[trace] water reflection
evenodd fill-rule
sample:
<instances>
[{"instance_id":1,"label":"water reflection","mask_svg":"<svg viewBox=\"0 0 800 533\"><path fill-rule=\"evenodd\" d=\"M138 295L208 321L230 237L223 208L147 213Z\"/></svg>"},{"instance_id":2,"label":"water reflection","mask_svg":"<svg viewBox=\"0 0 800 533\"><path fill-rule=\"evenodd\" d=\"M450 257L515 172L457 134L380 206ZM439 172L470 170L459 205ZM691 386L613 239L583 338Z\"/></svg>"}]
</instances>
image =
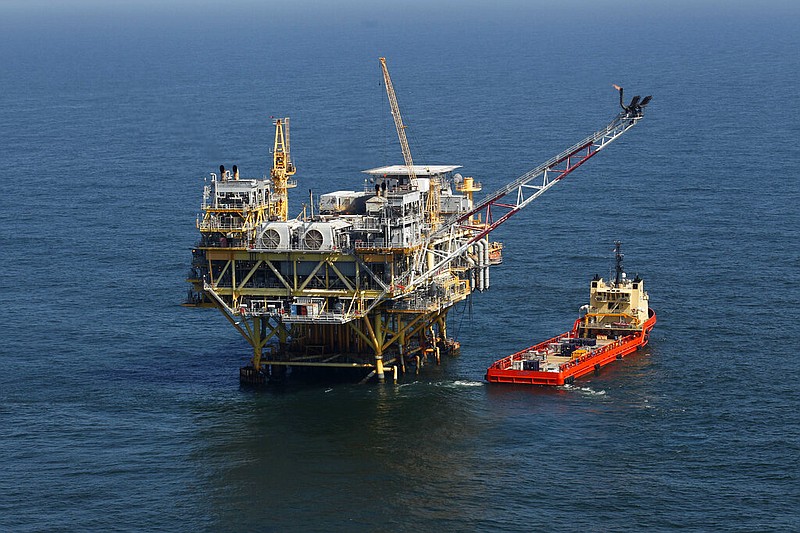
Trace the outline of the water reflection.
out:
<instances>
[{"instance_id":1,"label":"water reflection","mask_svg":"<svg viewBox=\"0 0 800 533\"><path fill-rule=\"evenodd\" d=\"M484 387L427 381L417 381L398 385L352 385L252 393L197 415L200 440L195 456L199 468L207 469L208 496L216 526L223 530L226 524L272 525L278 529L316 527L338 508L349 521L339 524L342 530L355 523L373 523L376 514L417 516L420 520L436 517L445 520L438 510L447 509L447 501L479 504L482 488L474 479L475 464L480 461L480 439L492 424L473 408L475 397L484 395Z\"/></svg>"}]
</instances>

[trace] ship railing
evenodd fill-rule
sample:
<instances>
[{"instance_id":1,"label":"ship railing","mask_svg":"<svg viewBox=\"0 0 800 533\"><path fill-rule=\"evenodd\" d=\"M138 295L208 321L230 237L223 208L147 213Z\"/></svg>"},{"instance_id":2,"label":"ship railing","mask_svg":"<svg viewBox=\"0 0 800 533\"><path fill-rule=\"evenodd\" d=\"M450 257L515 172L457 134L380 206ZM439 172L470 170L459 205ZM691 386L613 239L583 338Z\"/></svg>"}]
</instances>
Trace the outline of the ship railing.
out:
<instances>
[{"instance_id":1,"label":"ship railing","mask_svg":"<svg viewBox=\"0 0 800 533\"><path fill-rule=\"evenodd\" d=\"M470 293L469 285L466 280L453 280L446 283L435 296L423 296L413 292L399 299L395 300L394 308L401 310L433 310L446 308L451 306L467 297Z\"/></svg>"},{"instance_id":2,"label":"ship railing","mask_svg":"<svg viewBox=\"0 0 800 533\"><path fill-rule=\"evenodd\" d=\"M490 368L503 369L511 366L511 362L522 360L530 355L530 353L539 350L543 350L547 349L548 345L552 343L559 343L562 339L573 338L573 332L567 332L522 350L497 361L492 364Z\"/></svg>"},{"instance_id":3,"label":"ship railing","mask_svg":"<svg viewBox=\"0 0 800 533\"><path fill-rule=\"evenodd\" d=\"M412 224L417 221L420 221L422 217L418 214L408 214L401 216L393 216L391 219L392 226L407 226Z\"/></svg>"},{"instance_id":4,"label":"ship railing","mask_svg":"<svg viewBox=\"0 0 800 533\"><path fill-rule=\"evenodd\" d=\"M635 339L637 335L633 334L615 340L608 344L595 349L573 360L567 361L559 365L559 371L562 371L571 366L577 366L589 359L599 356L620 346Z\"/></svg>"},{"instance_id":5,"label":"ship railing","mask_svg":"<svg viewBox=\"0 0 800 533\"><path fill-rule=\"evenodd\" d=\"M358 317L354 314L334 313L326 312L322 312L312 315L298 315L284 314L280 315L283 322L288 323L305 323L314 324L316 323L343 324Z\"/></svg>"},{"instance_id":6,"label":"ship railing","mask_svg":"<svg viewBox=\"0 0 800 533\"><path fill-rule=\"evenodd\" d=\"M239 314L243 316L266 316L276 318L285 323L344 323L352 320L356 316L337 313L320 312L316 314L306 315L294 315L289 313L283 309L277 309L265 307L254 307L242 306L238 308Z\"/></svg>"},{"instance_id":7,"label":"ship railing","mask_svg":"<svg viewBox=\"0 0 800 533\"><path fill-rule=\"evenodd\" d=\"M482 183L477 181L473 181L469 188L465 186L463 181L455 186L456 190L460 192L468 191L472 191L479 192L482 188Z\"/></svg>"},{"instance_id":8,"label":"ship railing","mask_svg":"<svg viewBox=\"0 0 800 533\"><path fill-rule=\"evenodd\" d=\"M277 315L283 313L283 304L282 300L272 299L253 299L245 300L239 302L239 308L249 313L258 314L273 314ZM265 284L261 283L259 288L262 288Z\"/></svg>"},{"instance_id":9,"label":"ship railing","mask_svg":"<svg viewBox=\"0 0 800 533\"><path fill-rule=\"evenodd\" d=\"M267 316L275 318L287 323L345 323L356 318L361 315L353 313L319 311L315 313L306 315L292 314L285 308L282 301L270 299L252 299L254 300L242 301L236 308L241 316Z\"/></svg>"},{"instance_id":10,"label":"ship railing","mask_svg":"<svg viewBox=\"0 0 800 533\"><path fill-rule=\"evenodd\" d=\"M206 208L211 209L221 209L236 210L240 210L248 206L247 202L242 201L240 202L214 202L213 205L207 205Z\"/></svg>"},{"instance_id":11,"label":"ship railing","mask_svg":"<svg viewBox=\"0 0 800 533\"><path fill-rule=\"evenodd\" d=\"M243 223L222 223L217 220L210 221L202 221L200 224L200 230L239 230L243 229Z\"/></svg>"},{"instance_id":12,"label":"ship railing","mask_svg":"<svg viewBox=\"0 0 800 533\"><path fill-rule=\"evenodd\" d=\"M569 332L511 355L494 363L490 368L504 369L511 366L513 362L522 360L529 357L531 353L538 351L545 350L549 344L556 343L565 338L573 338L572 332ZM588 360L603 354L635 339L636 335L628 335L600 347L591 350L585 354L573 360L567 361L558 365L558 371L562 371L571 366L578 365Z\"/></svg>"},{"instance_id":13,"label":"ship railing","mask_svg":"<svg viewBox=\"0 0 800 533\"><path fill-rule=\"evenodd\" d=\"M375 239L377 240L368 241L356 240L354 244L356 249L378 249L386 247L386 243L384 239Z\"/></svg>"},{"instance_id":14,"label":"ship railing","mask_svg":"<svg viewBox=\"0 0 800 533\"><path fill-rule=\"evenodd\" d=\"M408 297L404 299L397 301L394 306L394 309L416 311L427 311L441 308L446 306L449 302L443 298L440 299L427 297Z\"/></svg>"},{"instance_id":15,"label":"ship railing","mask_svg":"<svg viewBox=\"0 0 800 533\"><path fill-rule=\"evenodd\" d=\"M394 307L395 309L404 310L428 310L435 306L435 301L433 298L425 297L420 297L411 295L395 302Z\"/></svg>"},{"instance_id":16,"label":"ship railing","mask_svg":"<svg viewBox=\"0 0 800 533\"><path fill-rule=\"evenodd\" d=\"M222 239L210 240L199 244L204 248L217 248L224 249L247 250L246 243L242 239L232 238L226 238L223 243Z\"/></svg>"},{"instance_id":17,"label":"ship railing","mask_svg":"<svg viewBox=\"0 0 800 533\"><path fill-rule=\"evenodd\" d=\"M375 218L369 217L362 217L364 218L348 220L352 223L354 230L377 230L383 228L379 220Z\"/></svg>"}]
</instances>

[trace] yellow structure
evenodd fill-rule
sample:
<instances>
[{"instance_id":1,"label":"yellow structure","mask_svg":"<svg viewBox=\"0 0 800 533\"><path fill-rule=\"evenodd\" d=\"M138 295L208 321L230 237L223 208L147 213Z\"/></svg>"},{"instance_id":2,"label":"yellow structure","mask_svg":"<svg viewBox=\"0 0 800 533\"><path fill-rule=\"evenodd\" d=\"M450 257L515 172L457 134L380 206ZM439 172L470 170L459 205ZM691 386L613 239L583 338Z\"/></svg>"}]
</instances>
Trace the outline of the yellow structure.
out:
<instances>
[{"instance_id":1,"label":"yellow structure","mask_svg":"<svg viewBox=\"0 0 800 533\"><path fill-rule=\"evenodd\" d=\"M482 190L482 186L480 182L475 182L472 177L464 177L462 181L456 184L456 190L466 195L471 208L474 203L474 193ZM471 225L479 221L479 217L476 221L474 214L468 218L469 222Z\"/></svg>"},{"instance_id":2,"label":"yellow structure","mask_svg":"<svg viewBox=\"0 0 800 533\"><path fill-rule=\"evenodd\" d=\"M284 221L288 219L288 189L296 186L296 182L288 179L297 172L291 161L289 140L289 117L274 120L275 130L275 137L273 151L273 166L271 172L274 199L273 210L274 219Z\"/></svg>"},{"instance_id":3,"label":"yellow structure","mask_svg":"<svg viewBox=\"0 0 800 533\"><path fill-rule=\"evenodd\" d=\"M605 330L640 330L649 317L649 295L644 289L644 282L638 275L632 280L627 278L622 269L622 261L623 257L620 251L621 244L616 241L616 271L614 279L607 282L598 276L591 281L590 292L590 303L582 308L584 315L581 321L581 331L587 335L591 332L602 335Z\"/></svg>"},{"instance_id":4,"label":"yellow structure","mask_svg":"<svg viewBox=\"0 0 800 533\"><path fill-rule=\"evenodd\" d=\"M275 185L285 173L280 169L271 173L272 179L231 179L224 170L205 187L199 245L194 250L191 304L216 307L253 348L251 364L241 370L244 382L257 382L282 376L286 367L334 367L371 369L382 380L387 367L395 375L411 363L417 371L430 355L438 362L440 354L450 352L458 345L447 338L447 311L476 289L477 269L489 266L472 248L451 268L443 269L427 284L414 288L405 286L428 231L424 220L425 195L409 184L407 167L383 167L366 171L375 183L375 191L339 191L321 196L316 216L289 220L278 215L286 200ZM414 168L425 180L435 175L445 181L456 167L440 165ZM467 208L465 197L448 194L448 205Z\"/></svg>"}]
</instances>

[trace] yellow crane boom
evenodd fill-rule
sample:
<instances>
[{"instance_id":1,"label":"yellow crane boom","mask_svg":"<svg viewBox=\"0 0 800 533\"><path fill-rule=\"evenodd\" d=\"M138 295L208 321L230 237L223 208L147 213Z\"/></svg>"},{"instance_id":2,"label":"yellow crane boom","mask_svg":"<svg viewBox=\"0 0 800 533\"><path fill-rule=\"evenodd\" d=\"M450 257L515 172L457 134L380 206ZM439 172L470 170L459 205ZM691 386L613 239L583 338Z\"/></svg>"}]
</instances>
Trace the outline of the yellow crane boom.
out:
<instances>
[{"instance_id":1,"label":"yellow crane boom","mask_svg":"<svg viewBox=\"0 0 800 533\"><path fill-rule=\"evenodd\" d=\"M288 220L288 189L297 185L288 178L296 173L296 169L291 161L289 139L289 117L274 120L275 130L275 138L273 152L273 166L271 170L271 176L273 183L275 201L273 215L277 220L284 221Z\"/></svg>"}]
</instances>

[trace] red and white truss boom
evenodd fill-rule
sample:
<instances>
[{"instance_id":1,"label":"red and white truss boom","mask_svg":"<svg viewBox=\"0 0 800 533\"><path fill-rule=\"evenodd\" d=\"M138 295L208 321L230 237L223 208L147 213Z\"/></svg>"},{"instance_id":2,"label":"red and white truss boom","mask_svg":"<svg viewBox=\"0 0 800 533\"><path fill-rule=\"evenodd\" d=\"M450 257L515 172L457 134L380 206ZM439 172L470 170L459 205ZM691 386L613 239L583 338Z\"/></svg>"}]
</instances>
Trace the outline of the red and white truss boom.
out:
<instances>
[{"instance_id":1,"label":"red and white truss boom","mask_svg":"<svg viewBox=\"0 0 800 533\"><path fill-rule=\"evenodd\" d=\"M433 268L424 268L421 260L416 263L418 275L409 280L407 288L417 286L433 277L452 261L463 254L472 244L484 237L513 215L518 212L631 128L643 117L642 107L633 106L629 109L623 106L624 111L618 115L603 129L596 132L491 194L477 204L469 211L455 215L443 223L441 227L430 235L423 249L435 256ZM482 224L470 223L470 217L482 211L486 212ZM443 241L452 244L444 249L440 248ZM497 211L501 211L500 215L495 217ZM513 194L509 200L503 200ZM463 239L465 233L470 236Z\"/></svg>"},{"instance_id":2,"label":"red and white truss boom","mask_svg":"<svg viewBox=\"0 0 800 533\"><path fill-rule=\"evenodd\" d=\"M470 244L482 238L552 187L569 174L636 124L643 116L642 112L636 113L622 112L603 129L591 135L476 203L471 210L454 216L443 224L441 228L432 235L433 238L443 236L455 228L471 229L475 232L469 240ZM479 225L463 224L480 211L485 213L483 217L484 223Z\"/></svg>"}]
</instances>

